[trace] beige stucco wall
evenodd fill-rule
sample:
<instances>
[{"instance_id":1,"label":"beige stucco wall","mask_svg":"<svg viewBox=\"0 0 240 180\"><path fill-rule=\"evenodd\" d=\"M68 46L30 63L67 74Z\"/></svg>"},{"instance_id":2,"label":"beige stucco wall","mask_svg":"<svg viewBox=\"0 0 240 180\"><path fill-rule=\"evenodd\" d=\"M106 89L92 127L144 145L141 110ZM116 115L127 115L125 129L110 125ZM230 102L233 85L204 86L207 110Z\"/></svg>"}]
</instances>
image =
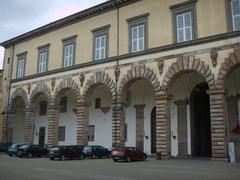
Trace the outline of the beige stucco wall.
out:
<instances>
[{"instance_id":1,"label":"beige stucco wall","mask_svg":"<svg viewBox=\"0 0 240 180\"><path fill-rule=\"evenodd\" d=\"M109 57L116 56L117 54L117 10L113 10L103 14L87 19L71 25L21 43L16 45L14 55L15 55L13 72L11 77L15 80L16 74L17 54L27 51L27 62L25 76L36 74L37 70L38 51L37 47L50 43L48 70L51 70L61 68L62 64L62 39L73 35L77 35L76 44L76 59L75 57L76 64L79 64L92 61L93 37L91 30L95 29L95 28L110 24L109 37ZM157 47L169 44L172 44L173 40L172 33L172 14L169 6L185 1L183 0L145 0L120 8L119 13L119 24L120 38L119 55L128 53L128 24L126 19L149 12L148 23L149 48ZM197 13L198 36L199 38L221 33L227 32L225 5L225 0L199 0L196 7Z\"/></svg>"}]
</instances>

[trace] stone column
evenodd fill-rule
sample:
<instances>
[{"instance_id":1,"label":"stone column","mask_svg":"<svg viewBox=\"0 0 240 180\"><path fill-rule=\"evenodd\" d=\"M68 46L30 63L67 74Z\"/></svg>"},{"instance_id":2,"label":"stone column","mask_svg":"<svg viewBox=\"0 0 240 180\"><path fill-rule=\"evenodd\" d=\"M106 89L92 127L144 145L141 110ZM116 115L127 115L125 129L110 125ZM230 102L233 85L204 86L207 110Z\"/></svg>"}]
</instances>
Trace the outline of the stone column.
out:
<instances>
[{"instance_id":1,"label":"stone column","mask_svg":"<svg viewBox=\"0 0 240 180\"><path fill-rule=\"evenodd\" d=\"M187 124L187 101L185 100L180 100L175 102L176 106L177 104L177 118L178 124L177 122L178 128L178 156L181 157L186 157L188 154L188 144L187 137L188 139Z\"/></svg>"},{"instance_id":2,"label":"stone column","mask_svg":"<svg viewBox=\"0 0 240 180\"><path fill-rule=\"evenodd\" d=\"M58 134L59 118L59 107L57 106L53 103L49 103L48 110L48 147L52 147L56 145L58 145Z\"/></svg>"},{"instance_id":3,"label":"stone column","mask_svg":"<svg viewBox=\"0 0 240 180\"><path fill-rule=\"evenodd\" d=\"M31 144L33 144L34 140L34 134L35 120L35 113L36 111L32 109L30 109L28 113L29 114L28 125L29 133L28 138L28 142Z\"/></svg>"},{"instance_id":4,"label":"stone column","mask_svg":"<svg viewBox=\"0 0 240 180\"><path fill-rule=\"evenodd\" d=\"M30 137L31 135L32 129L33 127L31 125L31 114L29 105L26 105L24 110L25 114L24 121L24 143L31 143L29 144L33 143L31 141L32 137Z\"/></svg>"},{"instance_id":5,"label":"stone column","mask_svg":"<svg viewBox=\"0 0 240 180\"><path fill-rule=\"evenodd\" d=\"M5 114L3 114L3 143L8 143L12 142L12 125L14 117L14 113L9 111Z\"/></svg>"},{"instance_id":6,"label":"stone column","mask_svg":"<svg viewBox=\"0 0 240 180\"><path fill-rule=\"evenodd\" d=\"M144 110L145 104L140 104L142 105L137 105L133 106L136 108L136 147L142 151L144 150Z\"/></svg>"},{"instance_id":7,"label":"stone column","mask_svg":"<svg viewBox=\"0 0 240 180\"><path fill-rule=\"evenodd\" d=\"M124 138L125 132L125 119L123 103L120 101L120 97L119 99L113 99L112 103L113 113L112 130L112 145L113 147L120 146L124 146L125 144L125 136Z\"/></svg>"},{"instance_id":8,"label":"stone column","mask_svg":"<svg viewBox=\"0 0 240 180\"><path fill-rule=\"evenodd\" d=\"M81 101L77 103L77 144L80 145L88 145L88 134L89 116L89 104L85 103L85 101L81 100Z\"/></svg>"},{"instance_id":9,"label":"stone column","mask_svg":"<svg viewBox=\"0 0 240 180\"><path fill-rule=\"evenodd\" d=\"M212 149L212 159L215 160L227 160L227 144L226 123L226 106L225 91L221 89L212 89L214 90L209 90L210 101L211 115L211 129Z\"/></svg>"},{"instance_id":10,"label":"stone column","mask_svg":"<svg viewBox=\"0 0 240 180\"><path fill-rule=\"evenodd\" d=\"M170 103L171 97L166 95L158 95L160 96L156 96L156 149L158 154L160 152L162 156L162 158L167 159L169 159L171 155L171 145L170 126Z\"/></svg>"}]
</instances>

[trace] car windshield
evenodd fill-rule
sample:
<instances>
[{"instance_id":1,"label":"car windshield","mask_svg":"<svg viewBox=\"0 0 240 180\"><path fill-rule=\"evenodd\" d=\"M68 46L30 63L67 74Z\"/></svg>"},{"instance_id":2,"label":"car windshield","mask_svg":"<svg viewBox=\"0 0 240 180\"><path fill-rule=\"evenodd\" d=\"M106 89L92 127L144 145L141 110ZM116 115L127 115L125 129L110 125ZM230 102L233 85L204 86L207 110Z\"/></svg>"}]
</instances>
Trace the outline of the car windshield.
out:
<instances>
[{"instance_id":1,"label":"car windshield","mask_svg":"<svg viewBox=\"0 0 240 180\"><path fill-rule=\"evenodd\" d=\"M23 145L18 148L23 149L29 147L29 145Z\"/></svg>"},{"instance_id":2,"label":"car windshield","mask_svg":"<svg viewBox=\"0 0 240 180\"><path fill-rule=\"evenodd\" d=\"M17 146L17 144L14 144L10 147L12 148L16 148Z\"/></svg>"},{"instance_id":3,"label":"car windshield","mask_svg":"<svg viewBox=\"0 0 240 180\"><path fill-rule=\"evenodd\" d=\"M85 146L84 151L89 152L91 152L92 148L90 147L86 147Z\"/></svg>"}]
</instances>

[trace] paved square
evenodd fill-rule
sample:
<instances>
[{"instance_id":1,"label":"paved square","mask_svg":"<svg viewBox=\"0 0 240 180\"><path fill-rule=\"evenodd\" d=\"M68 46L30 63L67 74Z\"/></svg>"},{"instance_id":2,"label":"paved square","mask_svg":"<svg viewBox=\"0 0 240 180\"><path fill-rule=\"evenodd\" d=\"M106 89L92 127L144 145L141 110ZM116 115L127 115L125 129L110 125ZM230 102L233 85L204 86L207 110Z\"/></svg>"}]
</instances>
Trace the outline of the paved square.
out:
<instances>
[{"instance_id":1,"label":"paved square","mask_svg":"<svg viewBox=\"0 0 240 180\"><path fill-rule=\"evenodd\" d=\"M154 159L150 159L146 161L133 162L129 163L121 162L114 163L111 159L94 159L58 161L51 161L46 158L36 158L28 159L26 158L22 159L14 157L9 157L5 155L0 155L0 180L73 180L77 180L81 179L92 180L161 180L178 180L180 179L199 180L240 180L240 164L230 164L225 162L221 162L202 160L167 160L158 161Z\"/></svg>"}]
</instances>

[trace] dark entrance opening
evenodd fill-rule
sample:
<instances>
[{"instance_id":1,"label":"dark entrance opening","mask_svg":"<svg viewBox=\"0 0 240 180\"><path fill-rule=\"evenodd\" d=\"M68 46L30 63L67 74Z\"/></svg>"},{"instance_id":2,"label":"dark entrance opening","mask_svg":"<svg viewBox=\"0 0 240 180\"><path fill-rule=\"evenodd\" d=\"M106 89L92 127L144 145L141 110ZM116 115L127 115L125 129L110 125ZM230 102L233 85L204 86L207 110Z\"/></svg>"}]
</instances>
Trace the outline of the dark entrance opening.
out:
<instances>
[{"instance_id":1,"label":"dark entrance opening","mask_svg":"<svg viewBox=\"0 0 240 180\"><path fill-rule=\"evenodd\" d=\"M156 153L156 107L154 107L151 112L151 153L154 154Z\"/></svg>"},{"instance_id":2,"label":"dark entrance opening","mask_svg":"<svg viewBox=\"0 0 240 180\"><path fill-rule=\"evenodd\" d=\"M191 144L192 156L195 157L211 157L212 152L211 145L211 131L210 110L210 105L209 96L207 92L209 88L207 84L208 83L201 83L196 86L193 90L191 96Z\"/></svg>"},{"instance_id":3,"label":"dark entrance opening","mask_svg":"<svg viewBox=\"0 0 240 180\"><path fill-rule=\"evenodd\" d=\"M39 145L44 145L45 141L45 127L40 127L39 130Z\"/></svg>"}]
</instances>

